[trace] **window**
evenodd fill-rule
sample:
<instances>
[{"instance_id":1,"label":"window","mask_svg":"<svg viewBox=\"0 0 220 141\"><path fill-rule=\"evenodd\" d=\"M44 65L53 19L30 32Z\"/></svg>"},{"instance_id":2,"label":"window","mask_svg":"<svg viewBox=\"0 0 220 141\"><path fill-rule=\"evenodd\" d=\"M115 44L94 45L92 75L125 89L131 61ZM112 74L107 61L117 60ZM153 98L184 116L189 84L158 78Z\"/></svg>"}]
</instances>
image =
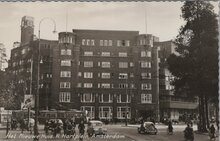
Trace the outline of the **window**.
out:
<instances>
[{"instance_id":1,"label":"window","mask_svg":"<svg viewBox=\"0 0 220 141\"><path fill-rule=\"evenodd\" d=\"M87 117L91 118L89 119L94 119L95 117L95 110L94 106L81 106L80 109L82 111L87 111L88 113L87 112Z\"/></svg>"},{"instance_id":2,"label":"window","mask_svg":"<svg viewBox=\"0 0 220 141\"><path fill-rule=\"evenodd\" d=\"M93 73L91 72L84 72L84 78L93 78Z\"/></svg>"},{"instance_id":3,"label":"window","mask_svg":"<svg viewBox=\"0 0 220 141\"><path fill-rule=\"evenodd\" d=\"M95 46L95 40L91 40L91 46Z\"/></svg>"},{"instance_id":4,"label":"window","mask_svg":"<svg viewBox=\"0 0 220 141\"><path fill-rule=\"evenodd\" d=\"M82 39L82 45L86 45L86 40L84 39Z\"/></svg>"},{"instance_id":5,"label":"window","mask_svg":"<svg viewBox=\"0 0 220 141\"><path fill-rule=\"evenodd\" d=\"M113 44L111 39L110 41L109 39L108 46L112 46Z\"/></svg>"},{"instance_id":6,"label":"window","mask_svg":"<svg viewBox=\"0 0 220 141\"><path fill-rule=\"evenodd\" d=\"M70 84L72 83L68 82L60 82L60 88L70 88Z\"/></svg>"},{"instance_id":7,"label":"window","mask_svg":"<svg viewBox=\"0 0 220 141\"><path fill-rule=\"evenodd\" d=\"M128 46L126 47L130 46L130 41L128 40L117 40L117 45L118 47L123 46Z\"/></svg>"},{"instance_id":8,"label":"window","mask_svg":"<svg viewBox=\"0 0 220 141\"><path fill-rule=\"evenodd\" d=\"M147 51L147 57L151 57L151 52L149 51Z\"/></svg>"},{"instance_id":9,"label":"window","mask_svg":"<svg viewBox=\"0 0 220 141\"><path fill-rule=\"evenodd\" d=\"M127 57L127 53L125 52L119 52L119 57Z\"/></svg>"},{"instance_id":10,"label":"window","mask_svg":"<svg viewBox=\"0 0 220 141\"><path fill-rule=\"evenodd\" d=\"M128 68L128 62L119 62L119 68Z\"/></svg>"},{"instance_id":11,"label":"window","mask_svg":"<svg viewBox=\"0 0 220 141\"><path fill-rule=\"evenodd\" d=\"M151 68L151 62L141 62L141 68Z\"/></svg>"},{"instance_id":12,"label":"window","mask_svg":"<svg viewBox=\"0 0 220 141\"><path fill-rule=\"evenodd\" d=\"M117 40L117 45L118 47L122 45L122 41L121 40Z\"/></svg>"},{"instance_id":13,"label":"window","mask_svg":"<svg viewBox=\"0 0 220 141\"><path fill-rule=\"evenodd\" d=\"M82 73L80 72L78 72L78 76L81 77L82 75Z\"/></svg>"},{"instance_id":14,"label":"window","mask_svg":"<svg viewBox=\"0 0 220 141\"><path fill-rule=\"evenodd\" d=\"M59 95L59 102L70 102L70 92L60 92Z\"/></svg>"},{"instance_id":15,"label":"window","mask_svg":"<svg viewBox=\"0 0 220 141\"><path fill-rule=\"evenodd\" d=\"M126 47L130 46L130 41L128 40L125 41L125 46L128 46Z\"/></svg>"},{"instance_id":16,"label":"window","mask_svg":"<svg viewBox=\"0 0 220 141\"><path fill-rule=\"evenodd\" d=\"M108 46L108 40L104 40L104 46Z\"/></svg>"},{"instance_id":17,"label":"window","mask_svg":"<svg viewBox=\"0 0 220 141\"><path fill-rule=\"evenodd\" d=\"M71 66L71 60L61 60L61 66Z\"/></svg>"},{"instance_id":18,"label":"window","mask_svg":"<svg viewBox=\"0 0 220 141\"><path fill-rule=\"evenodd\" d=\"M80 88L82 87L82 83L77 83L77 87Z\"/></svg>"},{"instance_id":19,"label":"window","mask_svg":"<svg viewBox=\"0 0 220 141\"><path fill-rule=\"evenodd\" d=\"M110 84L108 83L102 83L101 86L101 88L110 88Z\"/></svg>"},{"instance_id":20,"label":"window","mask_svg":"<svg viewBox=\"0 0 220 141\"><path fill-rule=\"evenodd\" d=\"M69 71L61 71L60 73L60 77L71 77L71 72Z\"/></svg>"},{"instance_id":21,"label":"window","mask_svg":"<svg viewBox=\"0 0 220 141\"><path fill-rule=\"evenodd\" d=\"M113 101L113 95L109 94L103 94L99 95L99 102L102 103L112 103Z\"/></svg>"},{"instance_id":22,"label":"window","mask_svg":"<svg viewBox=\"0 0 220 141\"><path fill-rule=\"evenodd\" d=\"M127 94L120 94L118 95L117 96L117 103L130 103L131 101L131 97Z\"/></svg>"},{"instance_id":23,"label":"window","mask_svg":"<svg viewBox=\"0 0 220 141\"><path fill-rule=\"evenodd\" d=\"M128 88L128 84L124 83L120 83L119 86L119 88Z\"/></svg>"},{"instance_id":24,"label":"window","mask_svg":"<svg viewBox=\"0 0 220 141\"><path fill-rule=\"evenodd\" d=\"M130 86L131 89L134 89L135 88L135 84L131 83Z\"/></svg>"},{"instance_id":25,"label":"window","mask_svg":"<svg viewBox=\"0 0 220 141\"><path fill-rule=\"evenodd\" d=\"M88 38L86 41L86 45L89 46L90 44L90 40Z\"/></svg>"},{"instance_id":26,"label":"window","mask_svg":"<svg viewBox=\"0 0 220 141\"><path fill-rule=\"evenodd\" d=\"M93 94L89 93L85 93L81 95L81 102L89 102L87 103L95 102L95 96Z\"/></svg>"},{"instance_id":27,"label":"window","mask_svg":"<svg viewBox=\"0 0 220 141\"><path fill-rule=\"evenodd\" d=\"M61 49L61 55L71 55L71 49Z\"/></svg>"},{"instance_id":28,"label":"window","mask_svg":"<svg viewBox=\"0 0 220 141\"><path fill-rule=\"evenodd\" d=\"M84 67L93 67L93 62L91 61L85 61L84 63Z\"/></svg>"},{"instance_id":29,"label":"window","mask_svg":"<svg viewBox=\"0 0 220 141\"><path fill-rule=\"evenodd\" d=\"M101 56L110 56L110 52L103 52L102 51Z\"/></svg>"},{"instance_id":30,"label":"window","mask_svg":"<svg viewBox=\"0 0 220 141\"><path fill-rule=\"evenodd\" d=\"M101 76L101 78L106 79L110 79L110 73L102 73Z\"/></svg>"},{"instance_id":31,"label":"window","mask_svg":"<svg viewBox=\"0 0 220 141\"><path fill-rule=\"evenodd\" d=\"M100 46L103 46L103 40L100 40Z\"/></svg>"},{"instance_id":32,"label":"window","mask_svg":"<svg viewBox=\"0 0 220 141\"><path fill-rule=\"evenodd\" d=\"M93 84L91 83L84 83L84 88L92 88L93 86Z\"/></svg>"},{"instance_id":33,"label":"window","mask_svg":"<svg viewBox=\"0 0 220 141\"><path fill-rule=\"evenodd\" d=\"M112 111L113 111L112 107L106 106L103 106L99 107L99 118L102 119L111 119L112 117Z\"/></svg>"},{"instance_id":34,"label":"window","mask_svg":"<svg viewBox=\"0 0 220 141\"><path fill-rule=\"evenodd\" d=\"M134 67L134 63L132 62L130 62L130 67Z\"/></svg>"},{"instance_id":35,"label":"window","mask_svg":"<svg viewBox=\"0 0 220 141\"><path fill-rule=\"evenodd\" d=\"M124 119L125 117L126 115L128 120L129 119L131 118L131 111L130 107L117 107L117 118L120 119Z\"/></svg>"},{"instance_id":36,"label":"window","mask_svg":"<svg viewBox=\"0 0 220 141\"><path fill-rule=\"evenodd\" d=\"M141 73L141 78L144 79L151 79L151 73Z\"/></svg>"},{"instance_id":37,"label":"window","mask_svg":"<svg viewBox=\"0 0 220 141\"><path fill-rule=\"evenodd\" d=\"M119 73L119 79L128 79L128 74L126 73Z\"/></svg>"},{"instance_id":38,"label":"window","mask_svg":"<svg viewBox=\"0 0 220 141\"><path fill-rule=\"evenodd\" d=\"M130 73L130 76L131 78L134 77L134 73Z\"/></svg>"},{"instance_id":39,"label":"window","mask_svg":"<svg viewBox=\"0 0 220 141\"><path fill-rule=\"evenodd\" d=\"M146 51L141 51L141 57L146 57Z\"/></svg>"},{"instance_id":40,"label":"window","mask_svg":"<svg viewBox=\"0 0 220 141\"><path fill-rule=\"evenodd\" d=\"M102 68L110 68L110 62L102 62Z\"/></svg>"},{"instance_id":41,"label":"window","mask_svg":"<svg viewBox=\"0 0 220 141\"><path fill-rule=\"evenodd\" d=\"M93 56L93 52L87 51L85 51L84 54L84 56Z\"/></svg>"},{"instance_id":42,"label":"window","mask_svg":"<svg viewBox=\"0 0 220 141\"><path fill-rule=\"evenodd\" d=\"M151 84L149 83L144 83L142 84L141 85L141 89L144 90L151 90Z\"/></svg>"},{"instance_id":43,"label":"window","mask_svg":"<svg viewBox=\"0 0 220 141\"><path fill-rule=\"evenodd\" d=\"M141 94L141 103L152 103L152 94Z\"/></svg>"}]
</instances>

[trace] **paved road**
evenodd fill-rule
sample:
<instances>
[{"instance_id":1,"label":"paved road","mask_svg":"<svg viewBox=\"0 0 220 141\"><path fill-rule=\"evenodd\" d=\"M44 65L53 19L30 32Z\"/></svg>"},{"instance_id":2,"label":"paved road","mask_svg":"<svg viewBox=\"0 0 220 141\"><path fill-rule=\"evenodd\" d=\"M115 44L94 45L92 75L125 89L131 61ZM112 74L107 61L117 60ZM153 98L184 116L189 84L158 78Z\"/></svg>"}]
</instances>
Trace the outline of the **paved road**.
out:
<instances>
[{"instance_id":1,"label":"paved road","mask_svg":"<svg viewBox=\"0 0 220 141\"><path fill-rule=\"evenodd\" d=\"M163 125L156 125L156 126L158 130L158 134L156 135L152 135L138 134L137 130L137 126L133 126L133 125L129 127L121 126L114 126L114 125L108 128L108 130L109 132L114 133L120 133L131 138L132 139L136 141L184 141L183 130L185 129L186 125L174 125L174 134L172 135L167 135L167 126ZM195 132L194 137L195 135L195 141L209 141L209 139L208 134L196 134ZM196 126L194 126L194 130L196 130ZM218 140L218 139L219 138L215 139Z\"/></svg>"},{"instance_id":2,"label":"paved road","mask_svg":"<svg viewBox=\"0 0 220 141\"><path fill-rule=\"evenodd\" d=\"M158 134L156 135L150 135L138 134L137 129L137 125L128 125L130 126L126 127L123 125L108 125L104 126L108 129L108 135L106 136L99 137L89 138L86 136L84 137L84 141L184 141L183 135L183 131L186 126L184 125L174 125L174 134L172 135L167 135L166 131L167 127L168 126L162 125L156 125L156 126L158 130ZM32 141L33 135L26 131L24 134L20 134L20 131L10 131L11 139L5 139L5 130L0 130L0 141ZM68 140L65 136L59 135L55 138L52 137L52 135L45 136L42 125L39 127L40 131L40 141L72 141L79 140L78 136L74 138ZM195 134L195 141L209 141L209 138L207 134ZM194 125L194 130L196 130L196 128ZM78 131L76 134L78 135ZM215 139L218 140L218 139L219 138Z\"/></svg>"}]
</instances>

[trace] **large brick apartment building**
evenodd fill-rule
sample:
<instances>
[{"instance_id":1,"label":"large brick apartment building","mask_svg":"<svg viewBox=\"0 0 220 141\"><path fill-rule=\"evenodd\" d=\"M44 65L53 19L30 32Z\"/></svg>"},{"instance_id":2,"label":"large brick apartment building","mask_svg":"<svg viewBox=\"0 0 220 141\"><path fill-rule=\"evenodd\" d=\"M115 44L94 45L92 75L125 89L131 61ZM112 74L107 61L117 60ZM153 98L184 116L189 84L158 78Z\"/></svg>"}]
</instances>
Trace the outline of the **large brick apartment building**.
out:
<instances>
[{"instance_id":1,"label":"large brick apartment building","mask_svg":"<svg viewBox=\"0 0 220 141\"><path fill-rule=\"evenodd\" d=\"M160 54L162 48L168 48L173 45L171 41L167 42L159 42L159 38L149 34L141 34L137 31L123 31L101 30L83 30L73 29L72 32L60 32L58 41L46 40L40 39L40 65L39 69L40 77L39 79L40 87L39 93L40 109L61 109L65 110L72 109L77 109L87 111L90 118L95 119L112 119L110 118L124 119L126 114L128 118L136 118L141 116L146 117L154 117L158 119L162 116L172 117L172 112L178 111L178 109L184 109L186 107L159 106L164 104L163 98L159 95L164 94L171 95L168 93L163 93L163 88L169 86L167 90L171 91L172 87L169 83L162 83L165 79L161 77L166 67L159 67L166 62L160 62L165 59ZM33 39L34 26L33 18L26 16L22 18L21 33L21 44L16 43L11 52L11 56L8 69L12 73L16 87L16 91L21 97L26 94L35 94L37 81L37 68L39 48L39 40ZM193 101L188 101L192 106L188 106L186 109L191 111L195 109L197 104ZM185 101L178 101L181 106Z\"/></svg>"}]
</instances>

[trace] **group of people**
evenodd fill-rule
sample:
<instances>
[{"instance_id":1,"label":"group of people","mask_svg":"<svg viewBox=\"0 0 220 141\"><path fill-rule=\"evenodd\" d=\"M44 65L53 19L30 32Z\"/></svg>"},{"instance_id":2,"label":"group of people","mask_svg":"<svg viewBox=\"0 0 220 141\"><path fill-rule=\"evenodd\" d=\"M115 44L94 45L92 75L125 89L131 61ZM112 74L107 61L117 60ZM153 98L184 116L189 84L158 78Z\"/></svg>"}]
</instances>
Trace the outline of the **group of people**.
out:
<instances>
[{"instance_id":1,"label":"group of people","mask_svg":"<svg viewBox=\"0 0 220 141\"><path fill-rule=\"evenodd\" d=\"M44 129L46 134L48 134L50 130L52 132L54 137L58 136L57 135L57 134L61 134L62 130L64 135L68 135L70 138L74 136L76 132L75 133L76 124L74 120L72 119L66 119L64 122L59 119L55 119L57 120L47 120L45 123ZM78 126L80 136L84 135L85 131L85 128L84 121L81 121Z\"/></svg>"},{"instance_id":2,"label":"group of people","mask_svg":"<svg viewBox=\"0 0 220 141\"><path fill-rule=\"evenodd\" d=\"M194 123L191 122L187 123L187 126L184 131L184 138L187 140L193 141L194 139L193 124ZM209 135L211 140L216 138L215 131L216 133L216 130L213 124L212 124L209 129ZM168 124L168 129L167 127L168 134L171 134L169 135L173 134L173 130L172 121L169 121Z\"/></svg>"},{"instance_id":3,"label":"group of people","mask_svg":"<svg viewBox=\"0 0 220 141\"><path fill-rule=\"evenodd\" d=\"M13 130L17 130L18 126L21 130L21 132L22 134L25 130L30 131L31 135L33 130L32 127L33 129L33 123L32 123L26 119L27 120L23 119L22 119L18 121L16 119L12 119L11 122L10 126L12 127L9 129Z\"/></svg>"}]
</instances>

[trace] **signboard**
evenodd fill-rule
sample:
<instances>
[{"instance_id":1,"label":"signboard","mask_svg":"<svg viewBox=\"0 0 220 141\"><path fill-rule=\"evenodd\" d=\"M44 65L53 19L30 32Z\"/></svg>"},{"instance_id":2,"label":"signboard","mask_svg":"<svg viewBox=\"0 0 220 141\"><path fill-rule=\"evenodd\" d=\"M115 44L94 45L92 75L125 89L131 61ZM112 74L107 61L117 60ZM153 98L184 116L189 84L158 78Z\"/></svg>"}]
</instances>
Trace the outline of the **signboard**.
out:
<instances>
[{"instance_id":1,"label":"signboard","mask_svg":"<svg viewBox=\"0 0 220 141\"><path fill-rule=\"evenodd\" d=\"M24 95L24 103L20 104L22 105L22 109L31 108L35 107L34 106L34 95Z\"/></svg>"}]
</instances>

